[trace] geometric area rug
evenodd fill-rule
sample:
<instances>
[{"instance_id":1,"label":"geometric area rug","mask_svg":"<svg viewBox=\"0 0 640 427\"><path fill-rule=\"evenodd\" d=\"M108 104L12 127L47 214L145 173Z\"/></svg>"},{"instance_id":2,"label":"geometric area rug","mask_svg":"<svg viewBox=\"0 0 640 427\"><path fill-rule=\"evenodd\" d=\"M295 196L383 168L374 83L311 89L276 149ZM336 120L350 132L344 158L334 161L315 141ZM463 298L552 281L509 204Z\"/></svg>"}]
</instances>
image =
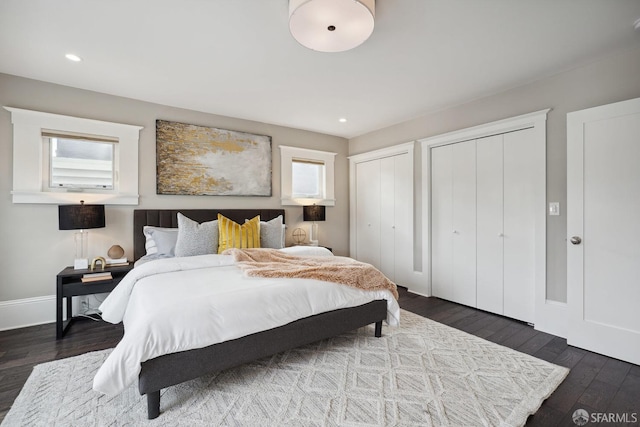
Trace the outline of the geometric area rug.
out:
<instances>
[{"instance_id":1,"label":"geometric area rug","mask_svg":"<svg viewBox=\"0 0 640 427\"><path fill-rule=\"evenodd\" d=\"M93 376L111 350L100 351L37 365L2 423L2 427L15 426L229 426L520 426L560 384L568 373L567 369L479 338L403 310L399 327L384 327L382 338L375 338L371 326L162 390L160 418L147 421L146 398L139 395L135 384L113 399L92 391Z\"/></svg>"}]
</instances>

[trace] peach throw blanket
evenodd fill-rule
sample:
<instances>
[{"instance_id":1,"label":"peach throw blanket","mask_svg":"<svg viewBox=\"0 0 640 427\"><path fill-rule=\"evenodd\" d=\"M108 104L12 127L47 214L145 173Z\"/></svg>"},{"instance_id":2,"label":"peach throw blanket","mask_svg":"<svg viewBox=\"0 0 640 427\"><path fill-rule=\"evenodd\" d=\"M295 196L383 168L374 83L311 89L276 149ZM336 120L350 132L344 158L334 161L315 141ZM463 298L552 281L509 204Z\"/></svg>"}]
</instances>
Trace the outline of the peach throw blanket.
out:
<instances>
[{"instance_id":1,"label":"peach throw blanket","mask_svg":"<svg viewBox=\"0 0 640 427\"><path fill-rule=\"evenodd\" d=\"M364 290L388 290L398 299L397 286L372 265L354 260L346 257L320 256L312 257L289 255L275 249L226 249L223 254L233 256L238 265L248 276L255 277L284 278L305 278L338 283Z\"/></svg>"}]
</instances>

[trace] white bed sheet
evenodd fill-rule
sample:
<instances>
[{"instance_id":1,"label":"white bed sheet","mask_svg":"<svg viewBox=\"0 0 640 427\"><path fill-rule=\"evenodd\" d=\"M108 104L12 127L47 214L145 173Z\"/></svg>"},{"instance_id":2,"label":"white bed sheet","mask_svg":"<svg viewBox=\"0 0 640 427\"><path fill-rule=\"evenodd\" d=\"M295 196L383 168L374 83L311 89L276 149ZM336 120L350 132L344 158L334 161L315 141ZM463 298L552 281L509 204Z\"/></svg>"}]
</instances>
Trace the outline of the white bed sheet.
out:
<instances>
[{"instance_id":1,"label":"white bed sheet","mask_svg":"<svg viewBox=\"0 0 640 427\"><path fill-rule=\"evenodd\" d=\"M205 255L185 258L175 258L152 261L135 268L119 284L100 307L104 319L113 323L124 322L125 335L95 375L93 389L113 397L137 380L142 362L164 354L204 347L287 324L298 319L340 308L354 307L378 299L386 299L388 308L387 324L394 326L399 323L399 306L390 291L365 291L338 284L308 279L281 279L245 277L229 256L217 255Z\"/></svg>"}]
</instances>

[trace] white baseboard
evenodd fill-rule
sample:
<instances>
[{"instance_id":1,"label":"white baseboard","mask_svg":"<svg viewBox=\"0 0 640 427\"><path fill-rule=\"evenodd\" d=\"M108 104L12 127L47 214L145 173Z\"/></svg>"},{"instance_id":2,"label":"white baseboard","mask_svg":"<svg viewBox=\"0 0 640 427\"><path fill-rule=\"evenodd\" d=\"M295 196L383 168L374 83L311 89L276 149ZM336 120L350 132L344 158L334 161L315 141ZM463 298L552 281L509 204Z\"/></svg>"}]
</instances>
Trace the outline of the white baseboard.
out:
<instances>
[{"instance_id":1,"label":"white baseboard","mask_svg":"<svg viewBox=\"0 0 640 427\"><path fill-rule=\"evenodd\" d=\"M550 300L546 300L544 304L540 307L536 307L536 315L534 329L560 337L565 338L567 337L568 329L568 307L566 303L558 302Z\"/></svg>"},{"instance_id":2,"label":"white baseboard","mask_svg":"<svg viewBox=\"0 0 640 427\"><path fill-rule=\"evenodd\" d=\"M7 301L0 301L0 331L20 328L48 323L52 323L56 321L56 295L46 296Z\"/></svg>"},{"instance_id":3,"label":"white baseboard","mask_svg":"<svg viewBox=\"0 0 640 427\"><path fill-rule=\"evenodd\" d=\"M416 290L412 289L408 289L408 292L414 294L419 295L425 297L431 297L431 295L427 293L419 292Z\"/></svg>"}]
</instances>

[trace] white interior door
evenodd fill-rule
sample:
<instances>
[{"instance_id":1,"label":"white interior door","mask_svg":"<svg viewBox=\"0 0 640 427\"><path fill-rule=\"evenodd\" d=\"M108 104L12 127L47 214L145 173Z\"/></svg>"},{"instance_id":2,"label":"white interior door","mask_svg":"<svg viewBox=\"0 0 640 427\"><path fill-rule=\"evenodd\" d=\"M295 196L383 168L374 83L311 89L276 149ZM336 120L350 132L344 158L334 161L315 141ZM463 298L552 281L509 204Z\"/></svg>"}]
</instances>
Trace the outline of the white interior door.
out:
<instances>
[{"instance_id":1,"label":"white interior door","mask_svg":"<svg viewBox=\"0 0 640 427\"><path fill-rule=\"evenodd\" d=\"M534 323L535 315L536 260L536 217L540 211L544 212L544 203L540 203L539 193L544 189L537 178L541 172L544 177L544 164L535 160L539 158L539 148L536 142L536 131L532 128L504 134L504 238L504 315L518 320Z\"/></svg>"},{"instance_id":2,"label":"white interior door","mask_svg":"<svg viewBox=\"0 0 640 427\"><path fill-rule=\"evenodd\" d=\"M452 145L431 148L431 272L432 294L443 299L452 300L454 296L453 287L453 193L453 184L452 175L453 171L452 158Z\"/></svg>"},{"instance_id":3,"label":"white interior door","mask_svg":"<svg viewBox=\"0 0 640 427\"><path fill-rule=\"evenodd\" d=\"M356 255L358 260L369 263L375 266L380 266L380 247L381 243L380 228L380 191L381 187L380 178L380 161L377 160L358 163L356 167Z\"/></svg>"},{"instance_id":4,"label":"white interior door","mask_svg":"<svg viewBox=\"0 0 640 427\"><path fill-rule=\"evenodd\" d=\"M640 296L640 99L627 101L568 114L568 162L567 166L568 190L567 218L568 222L568 300L570 321L567 339L569 344L640 365L640 313L638 309Z\"/></svg>"},{"instance_id":5,"label":"white interior door","mask_svg":"<svg viewBox=\"0 0 640 427\"><path fill-rule=\"evenodd\" d=\"M474 307L476 306L476 140L456 143L452 145L453 156L453 231L453 286L454 294L453 301Z\"/></svg>"},{"instance_id":6,"label":"white interior door","mask_svg":"<svg viewBox=\"0 0 640 427\"><path fill-rule=\"evenodd\" d=\"M477 288L477 308L499 314L503 314L503 271L504 267L503 248L503 135L496 135L477 140Z\"/></svg>"},{"instance_id":7,"label":"white interior door","mask_svg":"<svg viewBox=\"0 0 640 427\"><path fill-rule=\"evenodd\" d=\"M411 290L411 276L413 272L413 246L412 201L413 197L412 188L412 168L410 156L407 153L393 156L394 164L394 222L392 226L395 250L393 254L395 271L394 274L395 282L400 285L405 286Z\"/></svg>"},{"instance_id":8,"label":"white interior door","mask_svg":"<svg viewBox=\"0 0 640 427\"><path fill-rule=\"evenodd\" d=\"M394 229L395 220L394 216L395 190L395 178L394 157L387 157L376 161L380 163L380 232L380 249L381 253L380 257L379 270L392 281L396 281L395 268L395 251L397 250L395 246Z\"/></svg>"}]
</instances>

